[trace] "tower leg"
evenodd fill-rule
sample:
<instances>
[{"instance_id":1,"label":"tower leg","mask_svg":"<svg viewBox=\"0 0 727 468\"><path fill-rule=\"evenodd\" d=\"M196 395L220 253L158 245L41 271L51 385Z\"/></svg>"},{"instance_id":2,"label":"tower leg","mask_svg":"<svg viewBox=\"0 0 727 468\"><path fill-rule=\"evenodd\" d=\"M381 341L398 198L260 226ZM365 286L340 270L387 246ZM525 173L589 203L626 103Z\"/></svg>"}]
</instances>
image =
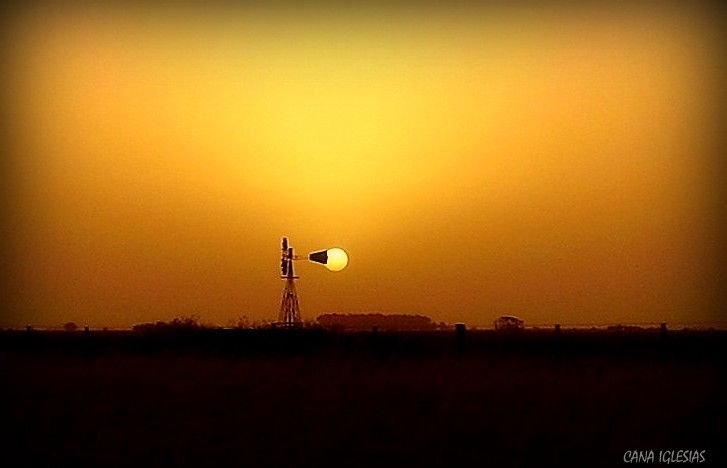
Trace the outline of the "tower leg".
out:
<instances>
[{"instance_id":1,"label":"tower leg","mask_svg":"<svg viewBox=\"0 0 727 468\"><path fill-rule=\"evenodd\" d=\"M286 283L281 304L278 321L282 326L289 327L299 326L302 322L299 307L295 285L294 278L289 276L286 280Z\"/></svg>"}]
</instances>

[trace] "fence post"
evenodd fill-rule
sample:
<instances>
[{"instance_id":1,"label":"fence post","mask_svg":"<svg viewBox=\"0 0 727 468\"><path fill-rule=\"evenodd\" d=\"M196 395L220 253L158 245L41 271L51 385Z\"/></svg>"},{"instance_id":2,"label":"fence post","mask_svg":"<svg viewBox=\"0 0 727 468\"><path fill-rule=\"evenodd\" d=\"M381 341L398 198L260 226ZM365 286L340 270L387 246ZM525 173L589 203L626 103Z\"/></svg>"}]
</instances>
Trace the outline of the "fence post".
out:
<instances>
[{"instance_id":1,"label":"fence post","mask_svg":"<svg viewBox=\"0 0 727 468\"><path fill-rule=\"evenodd\" d=\"M457 323L455 325L457 348L459 352L464 352L466 343L466 327L464 323Z\"/></svg>"}]
</instances>

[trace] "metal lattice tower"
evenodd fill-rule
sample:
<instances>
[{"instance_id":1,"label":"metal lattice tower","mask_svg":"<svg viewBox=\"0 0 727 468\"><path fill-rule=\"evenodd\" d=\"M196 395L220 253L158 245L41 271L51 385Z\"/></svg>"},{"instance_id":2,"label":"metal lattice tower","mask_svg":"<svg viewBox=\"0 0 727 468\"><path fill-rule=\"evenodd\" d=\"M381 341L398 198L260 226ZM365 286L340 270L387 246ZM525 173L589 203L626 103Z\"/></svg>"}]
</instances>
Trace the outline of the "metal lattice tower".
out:
<instances>
[{"instance_id":1,"label":"metal lattice tower","mask_svg":"<svg viewBox=\"0 0 727 468\"><path fill-rule=\"evenodd\" d=\"M285 279L285 286L278 318L278 325L286 327L296 327L302 324L299 306L295 284L295 280L300 277L294 275L293 270L293 261L294 259L293 248L288 246L287 238L283 238L282 245L282 249L281 268L282 274L281 278Z\"/></svg>"}]
</instances>

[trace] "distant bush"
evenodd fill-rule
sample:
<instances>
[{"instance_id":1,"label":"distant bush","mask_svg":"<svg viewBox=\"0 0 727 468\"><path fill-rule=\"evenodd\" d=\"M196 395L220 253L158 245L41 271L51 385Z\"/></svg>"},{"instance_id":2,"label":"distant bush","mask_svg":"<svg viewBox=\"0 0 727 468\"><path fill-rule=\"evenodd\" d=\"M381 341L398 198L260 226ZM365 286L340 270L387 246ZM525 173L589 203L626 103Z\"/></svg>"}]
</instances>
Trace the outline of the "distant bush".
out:
<instances>
[{"instance_id":1,"label":"distant bush","mask_svg":"<svg viewBox=\"0 0 727 468\"><path fill-rule=\"evenodd\" d=\"M246 315L242 315L236 319L230 319L227 323L227 327L230 328L244 329L249 328L253 328L254 326L253 324Z\"/></svg>"},{"instance_id":2,"label":"distant bush","mask_svg":"<svg viewBox=\"0 0 727 468\"><path fill-rule=\"evenodd\" d=\"M210 327L202 324L201 323L198 316L193 315L186 317L178 317L169 322L159 321L155 323L149 323L135 324L132 329L137 332L142 331L172 331L193 330L197 330Z\"/></svg>"}]
</instances>

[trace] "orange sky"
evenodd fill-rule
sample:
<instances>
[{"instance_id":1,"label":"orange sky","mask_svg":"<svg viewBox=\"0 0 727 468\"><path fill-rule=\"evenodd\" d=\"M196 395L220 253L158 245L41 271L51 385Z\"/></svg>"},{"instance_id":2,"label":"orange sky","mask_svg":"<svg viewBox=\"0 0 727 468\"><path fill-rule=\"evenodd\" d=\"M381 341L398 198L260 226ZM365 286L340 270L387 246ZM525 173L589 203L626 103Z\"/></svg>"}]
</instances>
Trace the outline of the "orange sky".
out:
<instances>
[{"instance_id":1,"label":"orange sky","mask_svg":"<svg viewBox=\"0 0 727 468\"><path fill-rule=\"evenodd\" d=\"M300 254L338 245L349 252L350 267L335 274L314 263L297 264L301 310L304 319L331 312L420 313L442 321L489 325L499 314L516 314L529 323L604 323L714 320L715 195L719 92L724 72L719 37L708 9L644 5L629 7L595 4L587 6L423 8L413 4L377 9L286 8L48 7L15 10L9 34L6 83L11 113L11 294L0 326L55 325L70 321L98 326L123 326L193 314L219 325L244 315L256 320L275 320L284 284L279 277L279 239L285 235Z\"/></svg>"}]
</instances>

